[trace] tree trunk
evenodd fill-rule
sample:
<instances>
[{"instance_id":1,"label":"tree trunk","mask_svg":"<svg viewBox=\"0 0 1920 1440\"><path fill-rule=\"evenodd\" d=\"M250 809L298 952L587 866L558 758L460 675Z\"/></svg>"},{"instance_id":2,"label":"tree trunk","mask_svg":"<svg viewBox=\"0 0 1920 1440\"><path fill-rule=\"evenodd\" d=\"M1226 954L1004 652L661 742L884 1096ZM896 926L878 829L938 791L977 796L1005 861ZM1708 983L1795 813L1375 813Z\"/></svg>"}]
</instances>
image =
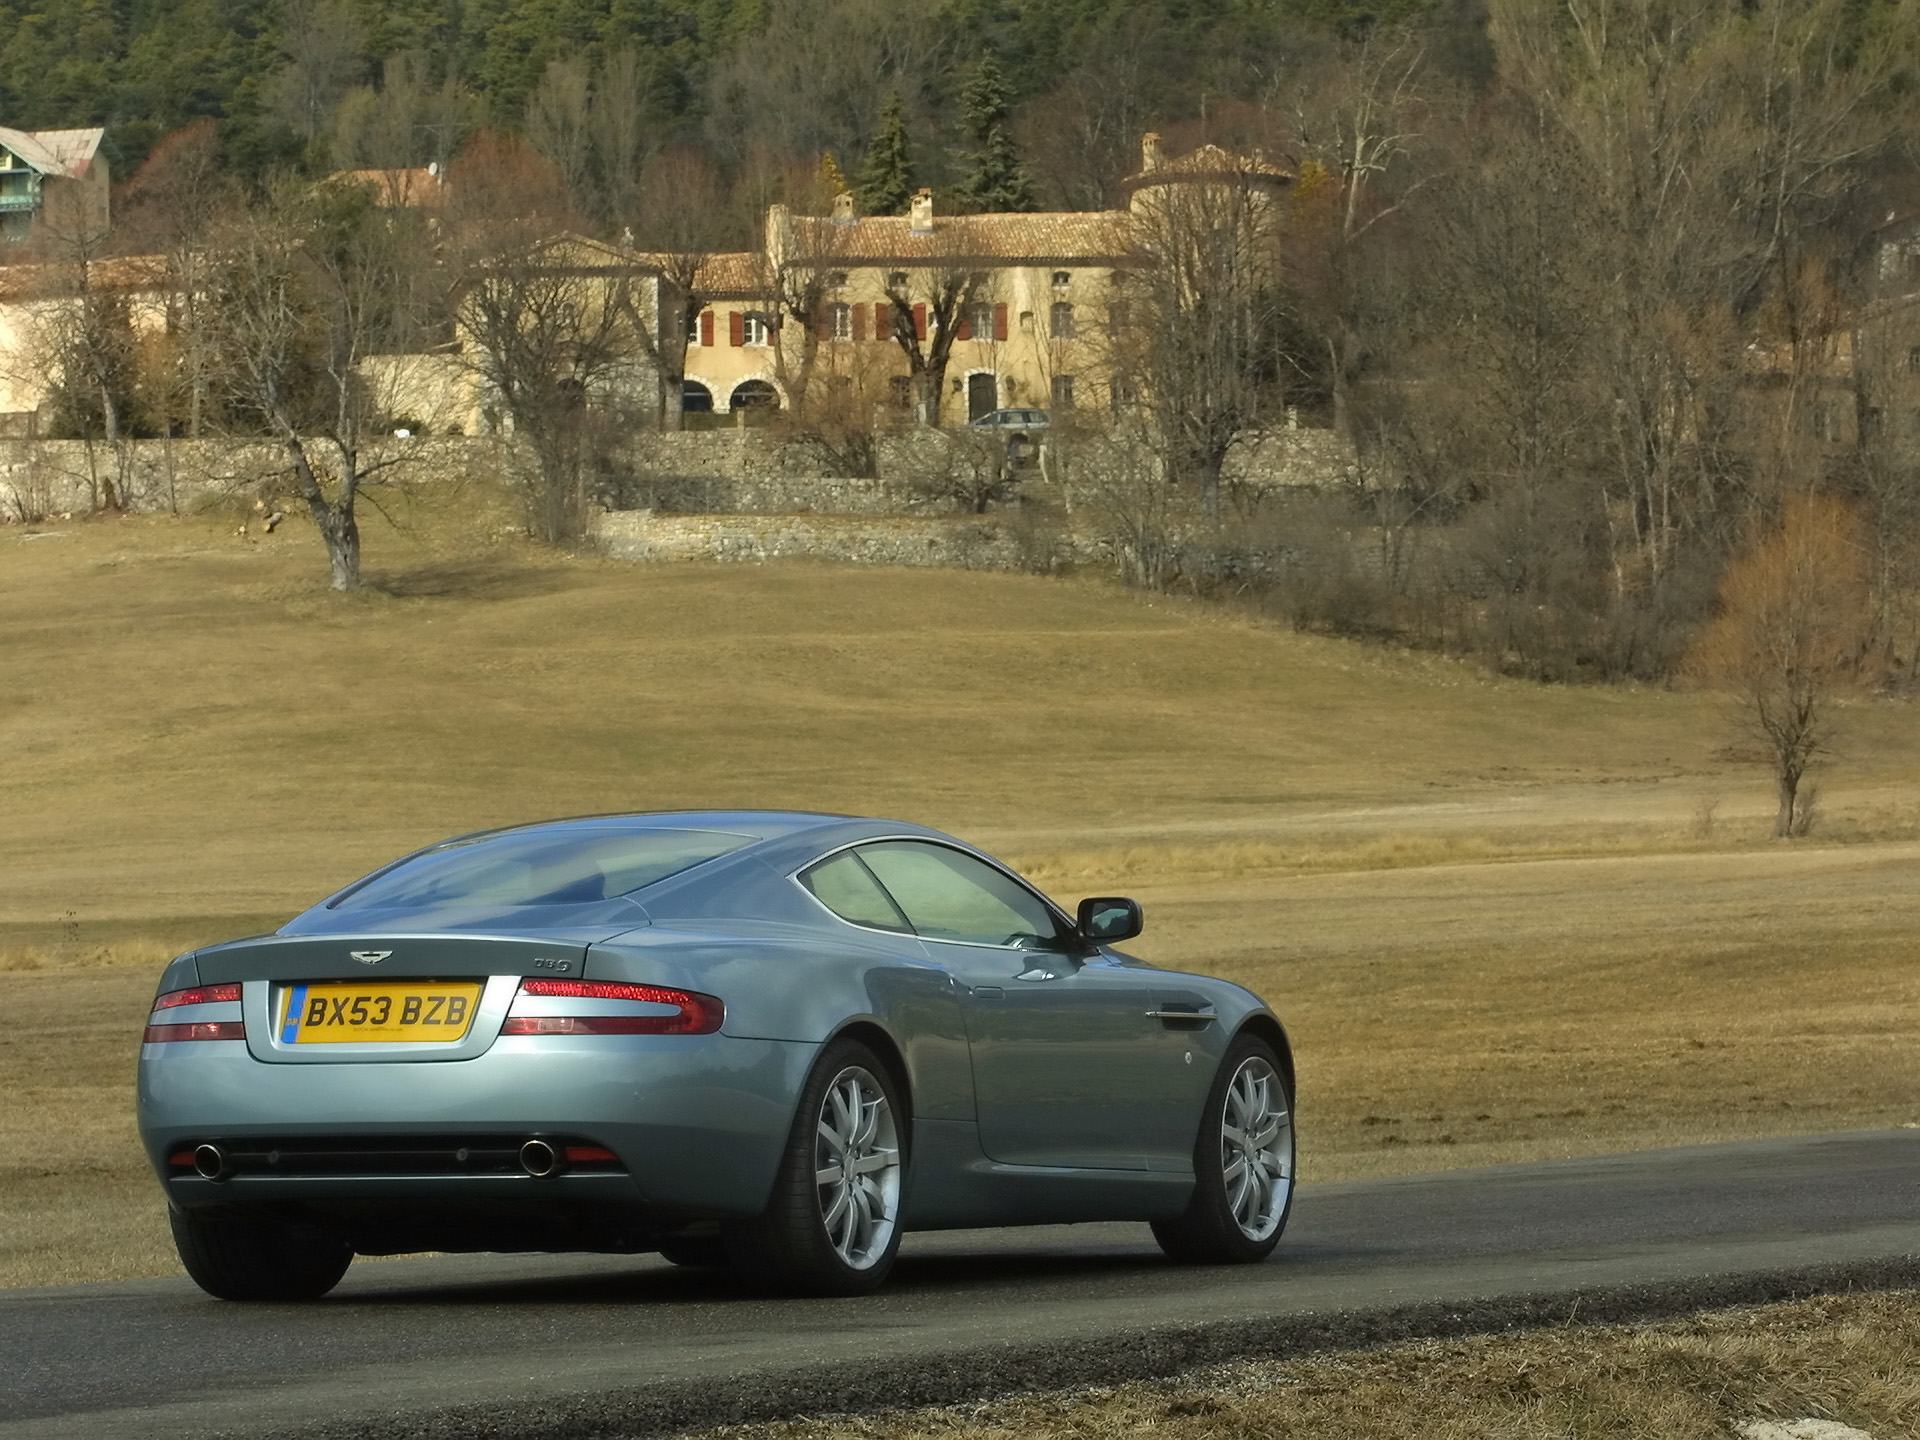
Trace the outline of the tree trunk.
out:
<instances>
[{"instance_id":1,"label":"tree trunk","mask_svg":"<svg viewBox=\"0 0 1920 1440\"><path fill-rule=\"evenodd\" d=\"M1799 779L1797 775L1783 773L1776 776L1778 806L1772 832L1772 838L1789 838L1793 836L1798 783Z\"/></svg>"},{"instance_id":2,"label":"tree trunk","mask_svg":"<svg viewBox=\"0 0 1920 1440\"><path fill-rule=\"evenodd\" d=\"M313 469L301 438L289 428L285 441L299 493L306 503L328 550L331 573L331 587L338 591L350 591L359 585L360 541L354 510L355 491L350 479L343 483L342 497L337 503L328 501Z\"/></svg>"},{"instance_id":3,"label":"tree trunk","mask_svg":"<svg viewBox=\"0 0 1920 1440\"><path fill-rule=\"evenodd\" d=\"M124 485L116 482L115 475L124 480L122 472L126 462L121 443L117 409L110 386L103 381L101 387L103 427L113 460L113 474L106 480L102 500L102 509L122 510Z\"/></svg>"}]
</instances>

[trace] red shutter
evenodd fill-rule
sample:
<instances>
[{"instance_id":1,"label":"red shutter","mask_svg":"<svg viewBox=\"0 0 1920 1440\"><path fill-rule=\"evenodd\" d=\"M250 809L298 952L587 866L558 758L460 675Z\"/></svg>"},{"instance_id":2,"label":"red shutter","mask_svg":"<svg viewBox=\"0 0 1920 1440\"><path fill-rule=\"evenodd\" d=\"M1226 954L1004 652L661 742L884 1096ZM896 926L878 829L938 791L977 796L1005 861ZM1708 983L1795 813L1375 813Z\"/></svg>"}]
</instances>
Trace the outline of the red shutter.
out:
<instances>
[{"instance_id":1,"label":"red shutter","mask_svg":"<svg viewBox=\"0 0 1920 1440\"><path fill-rule=\"evenodd\" d=\"M712 347L714 343L714 316L710 308L702 311L699 317L699 324L700 344L704 347Z\"/></svg>"},{"instance_id":2,"label":"red shutter","mask_svg":"<svg viewBox=\"0 0 1920 1440\"><path fill-rule=\"evenodd\" d=\"M734 347L741 347L744 343L744 317L742 312L735 310L729 312L729 344Z\"/></svg>"},{"instance_id":3,"label":"red shutter","mask_svg":"<svg viewBox=\"0 0 1920 1440\"><path fill-rule=\"evenodd\" d=\"M815 313L815 339L820 340L830 340L832 336L832 305L822 304Z\"/></svg>"},{"instance_id":4,"label":"red shutter","mask_svg":"<svg viewBox=\"0 0 1920 1440\"><path fill-rule=\"evenodd\" d=\"M863 304L855 303L850 308L851 338L854 342L861 342L866 340L866 330L867 310Z\"/></svg>"},{"instance_id":5,"label":"red shutter","mask_svg":"<svg viewBox=\"0 0 1920 1440\"><path fill-rule=\"evenodd\" d=\"M883 301L874 303L874 317L875 339L883 341L892 340L892 319L890 302Z\"/></svg>"},{"instance_id":6,"label":"red shutter","mask_svg":"<svg viewBox=\"0 0 1920 1440\"><path fill-rule=\"evenodd\" d=\"M958 322L957 339L961 341L966 341L972 339L970 319L963 316Z\"/></svg>"},{"instance_id":7,"label":"red shutter","mask_svg":"<svg viewBox=\"0 0 1920 1440\"><path fill-rule=\"evenodd\" d=\"M913 323L915 339L924 340L927 335L927 308L924 302L913 305Z\"/></svg>"},{"instance_id":8,"label":"red shutter","mask_svg":"<svg viewBox=\"0 0 1920 1440\"><path fill-rule=\"evenodd\" d=\"M1006 303L996 303L994 307L993 324L995 341L1004 341L1008 339L1008 308Z\"/></svg>"}]
</instances>

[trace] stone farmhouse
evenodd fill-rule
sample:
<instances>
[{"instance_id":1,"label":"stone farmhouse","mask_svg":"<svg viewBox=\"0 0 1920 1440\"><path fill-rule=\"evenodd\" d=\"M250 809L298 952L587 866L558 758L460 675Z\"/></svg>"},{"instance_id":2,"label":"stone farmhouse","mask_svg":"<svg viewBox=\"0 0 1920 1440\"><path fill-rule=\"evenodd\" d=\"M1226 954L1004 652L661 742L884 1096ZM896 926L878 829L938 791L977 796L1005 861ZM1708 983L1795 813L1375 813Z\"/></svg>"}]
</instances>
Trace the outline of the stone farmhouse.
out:
<instances>
[{"instance_id":1,"label":"stone farmhouse","mask_svg":"<svg viewBox=\"0 0 1920 1440\"><path fill-rule=\"evenodd\" d=\"M1144 138L1141 170L1123 183L1126 209L1075 213L937 215L930 190L915 196L908 216L857 217L850 195L841 195L831 216L794 215L784 204L769 207L760 250L693 256L653 254L578 236L557 237L545 247L546 263L584 287L606 286L617 275L649 318L653 341L623 379L630 391L655 385L670 393L679 372L678 409L687 416L825 404L910 424L916 409L932 424L958 425L1002 408L1109 409L1126 404L1132 391L1115 363L1123 275L1141 262L1142 234L1181 188L1235 186L1264 197L1268 219L1277 225L1292 172L1263 158L1234 155L1211 145L1167 161L1151 133ZM382 357L375 365L395 410L437 432L485 433L498 423L472 354ZM387 204L439 204L441 181L423 172L370 174ZM664 393L657 414L676 409ZM927 394L935 370L942 393Z\"/></svg>"},{"instance_id":2,"label":"stone farmhouse","mask_svg":"<svg viewBox=\"0 0 1920 1440\"><path fill-rule=\"evenodd\" d=\"M823 385L883 406L908 407L917 382L909 345L926 361L942 355L944 394L927 400L926 420L958 425L1004 407L1115 409L1129 400L1129 384L1116 367L1114 339L1126 309L1119 291L1127 269L1141 262L1142 230L1178 188L1233 185L1268 197L1274 224L1293 172L1258 156L1238 156L1209 145L1173 160L1163 159L1157 134L1144 136L1141 169L1122 183L1128 207L1109 211L940 216L931 191L920 191L905 217L856 217L851 196L840 196L831 217L797 216L778 204L770 208L762 253L716 256L694 281L699 305L687 338L685 409L724 412L743 406L795 403L797 387Z\"/></svg>"},{"instance_id":3,"label":"stone farmhouse","mask_svg":"<svg viewBox=\"0 0 1920 1440\"><path fill-rule=\"evenodd\" d=\"M758 251L673 257L568 234L543 243L538 263L588 289L619 283L648 340L618 380L635 424L673 423L673 414L727 414L759 408L830 405L887 423L963 424L1002 407L1105 410L1126 404L1132 388L1115 361L1125 307L1119 291L1128 269L1141 263L1143 230L1187 193L1230 185L1262 196L1275 225L1294 175L1282 165L1208 146L1169 160L1152 134L1144 136L1141 169L1123 183L1126 208L1084 213L938 215L931 191L915 196L908 216L858 217L845 194L829 216L794 215L783 204L770 207ZM56 203L106 222L107 167L97 152L100 131L19 132L0 129L0 223L44 224ZM375 357L366 368L389 413L432 434L484 434L502 426L502 409L484 391L471 333L456 316L457 345L436 352ZM75 282L60 266L0 266L0 429L29 434L47 390L30 338ZM137 258L92 262L87 283L122 291L139 328L164 327L169 311L165 262ZM373 187L380 205L438 210L446 203L447 180L431 168L344 174Z\"/></svg>"}]
</instances>

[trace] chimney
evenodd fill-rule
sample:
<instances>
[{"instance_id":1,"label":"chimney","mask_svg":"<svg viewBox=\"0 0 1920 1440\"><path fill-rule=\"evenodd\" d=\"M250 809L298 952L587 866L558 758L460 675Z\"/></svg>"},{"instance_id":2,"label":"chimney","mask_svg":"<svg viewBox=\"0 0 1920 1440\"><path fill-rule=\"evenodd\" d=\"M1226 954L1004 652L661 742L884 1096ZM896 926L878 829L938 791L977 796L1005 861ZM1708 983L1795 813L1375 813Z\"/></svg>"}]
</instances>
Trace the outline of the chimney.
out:
<instances>
[{"instance_id":1,"label":"chimney","mask_svg":"<svg viewBox=\"0 0 1920 1440\"><path fill-rule=\"evenodd\" d=\"M1159 170L1161 163L1160 138L1158 133L1148 132L1143 135L1142 144L1142 173Z\"/></svg>"},{"instance_id":2,"label":"chimney","mask_svg":"<svg viewBox=\"0 0 1920 1440\"><path fill-rule=\"evenodd\" d=\"M843 192L834 197L832 218L835 223L844 224L851 224L855 220L853 195Z\"/></svg>"},{"instance_id":3,"label":"chimney","mask_svg":"<svg viewBox=\"0 0 1920 1440\"><path fill-rule=\"evenodd\" d=\"M923 188L912 198L910 216L910 233L917 235L931 235L934 230L933 205L933 193L931 189Z\"/></svg>"},{"instance_id":4,"label":"chimney","mask_svg":"<svg viewBox=\"0 0 1920 1440\"><path fill-rule=\"evenodd\" d=\"M791 215L787 205L776 202L769 206L766 219L765 234L765 253L770 264L778 271L795 248Z\"/></svg>"}]
</instances>

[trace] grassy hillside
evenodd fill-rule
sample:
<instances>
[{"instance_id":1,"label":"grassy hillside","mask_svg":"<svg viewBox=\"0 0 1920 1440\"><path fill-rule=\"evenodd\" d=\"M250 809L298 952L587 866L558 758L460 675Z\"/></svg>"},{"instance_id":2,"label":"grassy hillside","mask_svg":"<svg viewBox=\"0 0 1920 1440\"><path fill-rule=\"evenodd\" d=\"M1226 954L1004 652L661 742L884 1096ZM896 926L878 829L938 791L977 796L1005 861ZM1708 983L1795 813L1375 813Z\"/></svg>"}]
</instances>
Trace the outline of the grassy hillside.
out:
<instances>
[{"instance_id":1,"label":"grassy hillside","mask_svg":"<svg viewBox=\"0 0 1920 1440\"><path fill-rule=\"evenodd\" d=\"M332 596L311 529L240 538L231 519L129 518L0 538L0 1079L9 1096L0 1169L0 1284L168 1268L156 1192L131 1147L132 1046L157 965L176 949L274 925L365 869L418 844L472 827L620 808L763 805L891 814L951 829L1030 866L1063 900L1111 887L1149 902L1143 955L1245 979L1283 1011L1301 1054L1307 1179L1706 1138L1908 1121L1920 991L1908 960L1920 899L1920 741L1905 707L1856 706L1815 841L1788 847L1763 842L1771 806L1763 769L1728 753L1724 709L1710 695L1527 687L1451 662L1307 638L1089 581L803 565L644 567L543 553L490 535L487 515L449 534L426 507L369 528L369 591Z\"/></svg>"}]
</instances>

